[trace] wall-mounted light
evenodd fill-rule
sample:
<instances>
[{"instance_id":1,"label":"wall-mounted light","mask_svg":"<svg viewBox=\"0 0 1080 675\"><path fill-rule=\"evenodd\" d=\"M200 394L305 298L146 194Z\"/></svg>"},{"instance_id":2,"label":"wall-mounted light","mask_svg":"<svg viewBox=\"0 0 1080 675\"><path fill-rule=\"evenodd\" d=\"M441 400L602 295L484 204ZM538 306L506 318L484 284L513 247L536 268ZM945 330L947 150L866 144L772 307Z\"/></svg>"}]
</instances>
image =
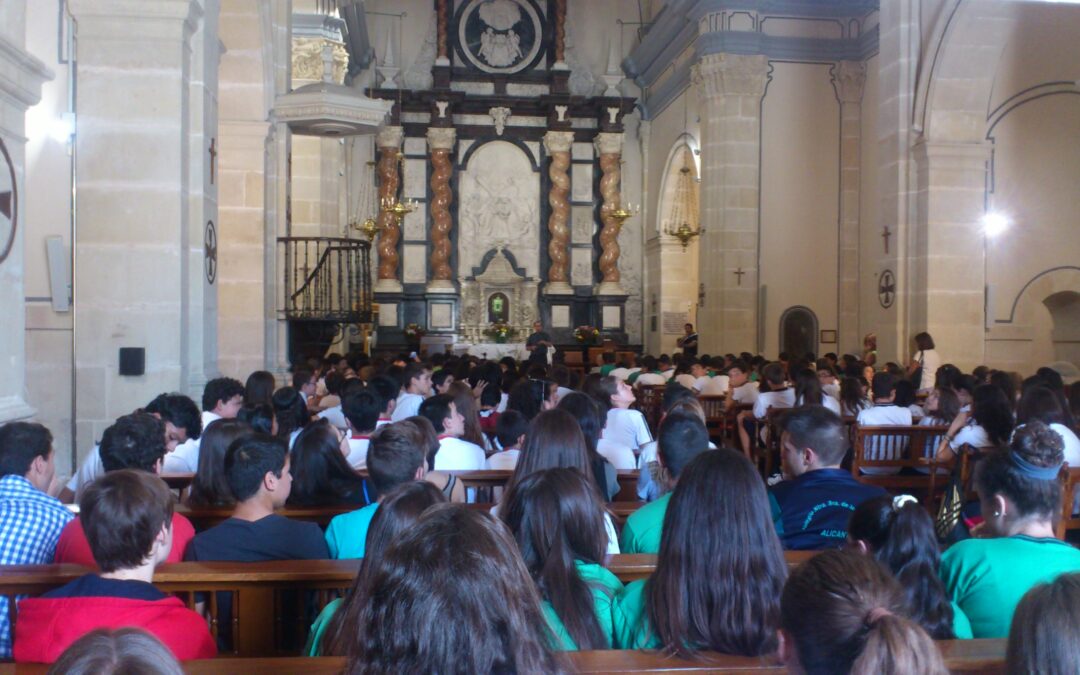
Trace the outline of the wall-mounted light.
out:
<instances>
[{"instance_id":1,"label":"wall-mounted light","mask_svg":"<svg viewBox=\"0 0 1080 675\"><path fill-rule=\"evenodd\" d=\"M985 235L989 237L996 237L1008 229L1010 222L1009 218L1005 215L999 212L990 211L984 214L982 218L982 224Z\"/></svg>"}]
</instances>

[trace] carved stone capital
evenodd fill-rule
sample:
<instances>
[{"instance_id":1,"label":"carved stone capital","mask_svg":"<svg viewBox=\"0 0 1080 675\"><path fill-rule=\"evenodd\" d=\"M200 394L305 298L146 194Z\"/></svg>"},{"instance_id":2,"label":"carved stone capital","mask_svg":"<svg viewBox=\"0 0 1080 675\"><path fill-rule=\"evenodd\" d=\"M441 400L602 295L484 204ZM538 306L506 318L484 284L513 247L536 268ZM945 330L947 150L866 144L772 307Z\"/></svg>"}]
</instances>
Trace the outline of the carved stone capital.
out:
<instances>
[{"instance_id":1,"label":"carved stone capital","mask_svg":"<svg viewBox=\"0 0 1080 675\"><path fill-rule=\"evenodd\" d=\"M833 68L832 79L837 95L841 103L860 103L862 99L866 77L866 62L854 61L841 61Z\"/></svg>"},{"instance_id":2,"label":"carved stone capital","mask_svg":"<svg viewBox=\"0 0 1080 675\"><path fill-rule=\"evenodd\" d=\"M599 155L610 154L620 154L622 149L623 137L623 133L616 133L602 132L597 134L593 143Z\"/></svg>"},{"instance_id":3,"label":"carved stone capital","mask_svg":"<svg viewBox=\"0 0 1080 675\"><path fill-rule=\"evenodd\" d=\"M427 134L427 139L429 150L452 150L454 146L457 131L453 128L445 128L429 127Z\"/></svg>"},{"instance_id":4,"label":"carved stone capital","mask_svg":"<svg viewBox=\"0 0 1080 675\"><path fill-rule=\"evenodd\" d=\"M692 67L692 80L702 98L710 98L729 95L763 96L768 78L768 58L764 55L742 55L722 53L703 56L699 62Z\"/></svg>"},{"instance_id":5,"label":"carved stone capital","mask_svg":"<svg viewBox=\"0 0 1080 675\"><path fill-rule=\"evenodd\" d=\"M376 137L376 147L383 149L387 149L400 148L403 142L404 130L402 126L384 126L378 133Z\"/></svg>"},{"instance_id":6,"label":"carved stone capital","mask_svg":"<svg viewBox=\"0 0 1080 675\"><path fill-rule=\"evenodd\" d=\"M549 156L557 152L569 152L575 135L572 131L547 131L543 137L544 147Z\"/></svg>"}]
</instances>

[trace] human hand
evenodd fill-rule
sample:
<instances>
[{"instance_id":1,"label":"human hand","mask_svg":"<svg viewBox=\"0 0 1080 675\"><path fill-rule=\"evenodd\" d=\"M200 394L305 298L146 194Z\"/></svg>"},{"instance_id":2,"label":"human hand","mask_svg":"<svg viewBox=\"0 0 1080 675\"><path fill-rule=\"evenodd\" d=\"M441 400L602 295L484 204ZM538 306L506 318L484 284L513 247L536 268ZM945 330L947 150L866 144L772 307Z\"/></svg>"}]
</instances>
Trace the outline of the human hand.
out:
<instances>
[{"instance_id":1,"label":"human hand","mask_svg":"<svg viewBox=\"0 0 1080 675\"><path fill-rule=\"evenodd\" d=\"M487 380L480 380L477 385L473 387L472 391L475 399L480 399L483 392L489 384Z\"/></svg>"}]
</instances>

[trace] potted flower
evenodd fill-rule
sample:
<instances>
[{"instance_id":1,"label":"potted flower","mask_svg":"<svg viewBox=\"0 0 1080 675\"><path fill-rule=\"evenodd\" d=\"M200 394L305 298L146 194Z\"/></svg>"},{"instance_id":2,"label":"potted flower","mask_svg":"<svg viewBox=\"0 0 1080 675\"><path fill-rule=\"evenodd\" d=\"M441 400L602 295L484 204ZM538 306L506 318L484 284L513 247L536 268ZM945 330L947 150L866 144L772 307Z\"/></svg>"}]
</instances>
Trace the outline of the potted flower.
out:
<instances>
[{"instance_id":1,"label":"potted flower","mask_svg":"<svg viewBox=\"0 0 1080 675\"><path fill-rule=\"evenodd\" d=\"M574 332L574 336L578 343L586 345L594 345L600 343L600 330L594 327L588 325L584 325L576 328Z\"/></svg>"},{"instance_id":2,"label":"potted flower","mask_svg":"<svg viewBox=\"0 0 1080 675\"><path fill-rule=\"evenodd\" d=\"M425 330L415 323L409 323L404 330L404 335L409 345L413 347L413 351L418 351L421 338L426 334Z\"/></svg>"},{"instance_id":3,"label":"potted flower","mask_svg":"<svg viewBox=\"0 0 1080 675\"><path fill-rule=\"evenodd\" d=\"M484 330L484 334L493 339L495 343L502 344L507 342L510 335L513 332L509 324L502 322L494 322L488 328Z\"/></svg>"}]
</instances>

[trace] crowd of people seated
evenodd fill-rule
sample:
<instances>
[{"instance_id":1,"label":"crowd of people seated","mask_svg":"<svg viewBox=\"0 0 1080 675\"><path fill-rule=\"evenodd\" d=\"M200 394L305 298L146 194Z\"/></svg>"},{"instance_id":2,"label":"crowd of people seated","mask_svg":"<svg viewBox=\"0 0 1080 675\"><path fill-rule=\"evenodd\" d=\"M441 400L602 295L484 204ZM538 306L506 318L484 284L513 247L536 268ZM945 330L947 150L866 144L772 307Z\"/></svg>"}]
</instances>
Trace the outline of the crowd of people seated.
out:
<instances>
[{"instance_id":1,"label":"crowd of people seated","mask_svg":"<svg viewBox=\"0 0 1080 675\"><path fill-rule=\"evenodd\" d=\"M1077 672L1076 639L1080 632L1080 550L1054 535L1062 510L1061 467L1080 467L1076 420L1080 392L1047 367L1028 377L981 367L968 374L941 360L925 332L910 364L880 363L872 340L862 355L764 358L750 354L715 356L603 357L594 372L576 374L565 366L435 355L428 361L333 355L296 366L284 387L269 371L253 372L244 383L224 376L206 383L200 406L182 394L164 393L107 427L68 482L58 483L50 430L30 421L0 426L0 565L75 562L93 571L39 597L20 598L13 631L5 598L0 598L0 659L99 665L99 672L125 672L151 653L161 672L176 672L174 659L210 658L228 645L228 629L210 635L211 606L201 597L194 610L152 586L154 567L167 562L362 559L357 577L344 596L313 612L305 654L345 656L349 672L565 672L567 650L650 649L690 658L701 652L780 658L793 673L945 673L935 640L1008 637L1009 672ZM924 463L915 473L954 472L961 454L973 465L972 495L944 530L935 505L875 485L878 472L851 470L852 427L937 427L934 443L916 450ZM652 576L625 584L604 565L608 554L655 554ZM489 508L465 508L477 495L457 471L508 471ZM618 471L637 470L635 496L643 502L617 530L609 504L621 490ZM175 508L178 497L189 508L224 508L230 517L200 532ZM324 528L280 515L282 507L341 508ZM639 404L643 386L661 387L659 422L651 427ZM701 397L721 397L728 427L710 428ZM175 495L158 474L194 473L189 489ZM778 453L780 472L763 476L755 459L771 447ZM789 571L784 551L824 551ZM863 451L881 460L903 451L892 445L870 443Z\"/></svg>"}]
</instances>

